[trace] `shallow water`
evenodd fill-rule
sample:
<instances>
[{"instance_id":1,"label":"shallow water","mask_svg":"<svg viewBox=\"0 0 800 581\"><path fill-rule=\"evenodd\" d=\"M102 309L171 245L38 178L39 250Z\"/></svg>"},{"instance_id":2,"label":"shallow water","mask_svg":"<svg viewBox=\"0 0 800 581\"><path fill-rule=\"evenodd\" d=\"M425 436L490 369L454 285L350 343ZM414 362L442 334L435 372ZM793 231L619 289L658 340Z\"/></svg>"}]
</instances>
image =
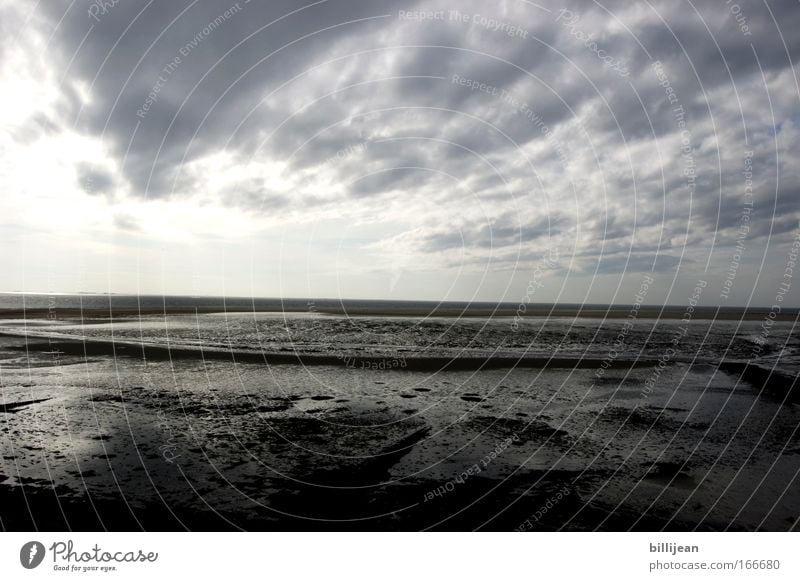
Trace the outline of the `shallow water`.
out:
<instances>
[{"instance_id":1,"label":"shallow water","mask_svg":"<svg viewBox=\"0 0 800 581\"><path fill-rule=\"evenodd\" d=\"M619 359L656 358L665 355L672 346L680 352L670 358L715 363L723 359L751 359L792 368L800 364L800 336L792 332L793 322L772 323L765 336L763 321L727 321L695 320L686 325L680 321L644 319L631 322L625 319L530 318L515 322L507 317L458 319L438 317L351 317L305 313L215 314L165 316L157 315L122 318L110 322L92 321L72 325L68 322L0 321L0 331L28 332L32 335L83 337L93 340L133 341L175 346L293 352L324 355L435 356L488 355L583 357ZM756 343L763 336L763 346Z\"/></svg>"}]
</instances>

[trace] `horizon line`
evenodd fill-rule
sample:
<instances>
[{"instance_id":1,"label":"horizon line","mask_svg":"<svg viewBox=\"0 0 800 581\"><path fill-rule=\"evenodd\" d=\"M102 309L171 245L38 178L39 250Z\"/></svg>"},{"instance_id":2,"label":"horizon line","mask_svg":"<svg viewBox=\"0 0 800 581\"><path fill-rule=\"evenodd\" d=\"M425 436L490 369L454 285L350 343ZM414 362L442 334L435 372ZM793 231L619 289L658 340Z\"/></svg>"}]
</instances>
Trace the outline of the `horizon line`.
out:
<instances>
[{"instance_id":1,"label":"horizon line","mask_svg":"<svg viewBox=\"0 0 800 581\"><path fill-rule=\"evenodd\" d=\"M64 296L150 297L199 299L270 300L282 302L287 301L304 301L308 302L319 301L352 302L428 303L434 305L466 305L503 306L510 307L524 305L543 307L600 307L619 308L632 307L638 303L588 303L560 302L518 302L487 300L470 300L402 299L327 297L296 297L229 295L133 293L94 291L63 292L19 291L0 291L0 295ZM794 306L774 305L728 305L714 304L712 305L693 305L693 309L737 309L770 310L777 306L783 311L790 310L800 310L800 305ZM678 304L672 303L642 303L637 307L654 309L665 308L687 308L687 303Z\"/></svg>"}]
</instances>

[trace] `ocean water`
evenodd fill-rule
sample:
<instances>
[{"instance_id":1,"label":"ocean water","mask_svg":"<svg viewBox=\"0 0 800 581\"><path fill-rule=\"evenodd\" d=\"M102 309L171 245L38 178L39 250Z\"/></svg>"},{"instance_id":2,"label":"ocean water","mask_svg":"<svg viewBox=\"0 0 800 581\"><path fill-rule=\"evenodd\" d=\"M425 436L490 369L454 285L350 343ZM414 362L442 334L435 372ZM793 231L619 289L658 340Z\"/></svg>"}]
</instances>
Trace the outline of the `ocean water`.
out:
<instances>
[{"instance_id":1,"label":"ocean water","mask_svg":"<svg viewBox=\"0 0 800 581\"><path fill-rule=\"evenodd\" d=\"M792 530L800 507L797 476L800 471L800 409L787 393L768 389L719 364L750 359L787 377L798 373L798 340L791 323L754 321L676 321L570 318L529 318L513 327L511 317L479 318L339 316L314 312L153 315L80 321L0 320L0 368L5 410L0 495L12 507L24 490L34 509L18 514L1 512L4 528L29 528L34 517L54 528L330 530L417 530L421 529L658 530ZM466 356L556 356L566 361L589 357L612 364L606 369L561 367L410 371L401 364L412 358ZM65 352L60 347L63 337L87 342L185 347L176 358ZM236 359L241 352L335 355L341 365L270 364ZM384 368L346 364L365 356L382 357ZM203 357L207 350L230 351L231 359ZM633 368L638 359L664 362Z\"/></svg>"},{"instance_id":2,"label":"ocean water","mask_svg":"<svg viewBox=\"0 0 800 581\"><path fill-rule=\"evenodd\" d=\"M277 312L290 311L312 311L316 308L340 308L347 309L372 308L387 311L415 308L428 310L440 305L447 305L453 309L467 311L471 308L496 308L499 303L481 302L455 302L441 303L429 301L354 300L321 298L311 299L255 297L226 297L174 295L75 294L45 293L0 293L0 309L43 308L54 307L58 309L103 309L128 310L133 309L170 311L175 309L196 308L213 308L222 311L233 309L270 310ZM515 309L517 305L507 305Z\"/></svg>"}]
</instances>

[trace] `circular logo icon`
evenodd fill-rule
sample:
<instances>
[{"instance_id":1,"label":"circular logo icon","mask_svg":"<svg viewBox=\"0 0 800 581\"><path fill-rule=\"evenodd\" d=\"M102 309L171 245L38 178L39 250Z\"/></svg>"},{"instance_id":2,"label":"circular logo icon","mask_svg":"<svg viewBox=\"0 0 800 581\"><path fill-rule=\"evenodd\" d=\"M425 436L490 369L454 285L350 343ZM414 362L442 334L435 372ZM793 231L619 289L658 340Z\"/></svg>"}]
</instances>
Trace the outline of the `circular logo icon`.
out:
<instances>
[{"instance_id":1,"label":"circular logo icon","mask_svg":"<svg viewBox=\"0 0 800 581\"><path fill-rule=\"evenodd\" d=\"M40 565L45 556L45 548L43 544L37 541L32 541L24 544L20 551L20 561L23 567L27 569L33 569Z\"/></svg>"}]
</instances>

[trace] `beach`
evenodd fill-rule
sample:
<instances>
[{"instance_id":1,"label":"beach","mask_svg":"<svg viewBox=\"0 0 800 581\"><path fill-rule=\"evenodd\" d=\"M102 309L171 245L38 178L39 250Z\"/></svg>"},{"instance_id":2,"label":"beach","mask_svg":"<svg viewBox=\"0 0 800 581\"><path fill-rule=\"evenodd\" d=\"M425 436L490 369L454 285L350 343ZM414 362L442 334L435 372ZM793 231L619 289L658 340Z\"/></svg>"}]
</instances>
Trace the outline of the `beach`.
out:
<instances>
[{"instance_id":1,"label":"beach","mask_svg":"<svg viewBox=\"0 0 800 581\"><path fill-rule=\"evenodd\" d=\"M513 333L506 318L345 317L326 313L208 313L75 318L59 309L55 317L4 320L0 326L3 431L0 487L2 527L7 530L769 530L793 530L800 505L798 491L800 409L796 403L797 343L790 323L776 322L767 346L759 350L758 365L748 364L759 330L758 322L693 321L677 353L665 360L678 320L637 320L620 343L621 319L529 318Z\"/></svg>"}]
</instances>

